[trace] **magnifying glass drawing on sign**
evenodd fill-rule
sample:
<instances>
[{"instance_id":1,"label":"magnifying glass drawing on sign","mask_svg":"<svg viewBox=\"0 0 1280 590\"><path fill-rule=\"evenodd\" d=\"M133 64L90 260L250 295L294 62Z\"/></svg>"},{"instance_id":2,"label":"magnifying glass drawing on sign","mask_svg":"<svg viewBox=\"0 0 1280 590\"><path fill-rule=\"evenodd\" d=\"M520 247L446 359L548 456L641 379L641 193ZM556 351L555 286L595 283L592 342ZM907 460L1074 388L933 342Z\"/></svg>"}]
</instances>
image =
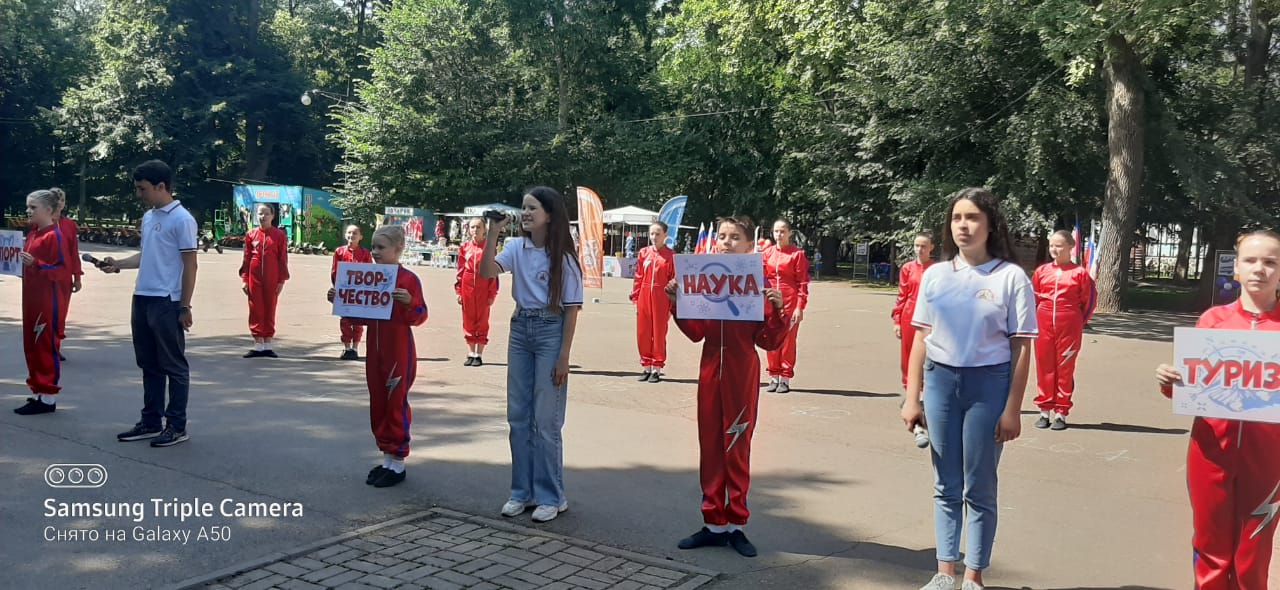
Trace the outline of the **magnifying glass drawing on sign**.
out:
<instances>
[{"instance_id":1,"label":"magnifying glass drawing on sign","mask_svg":"<svg viewBox=\"0 0 1280 590\"><path fill-rule=\"evenodd\" d=\"M740 315L739 309L730 297L728 287L726 284L722 289L720 296L713 296L704 292L702 295L707 301L714 303L725 303L732 315L736 317ZM731 275L732 273L728 266L721 263L709 263L702 268L700 272L704 274L708 274L714 270L722 270L725 275Z\"/></svg>"}]
</instances>

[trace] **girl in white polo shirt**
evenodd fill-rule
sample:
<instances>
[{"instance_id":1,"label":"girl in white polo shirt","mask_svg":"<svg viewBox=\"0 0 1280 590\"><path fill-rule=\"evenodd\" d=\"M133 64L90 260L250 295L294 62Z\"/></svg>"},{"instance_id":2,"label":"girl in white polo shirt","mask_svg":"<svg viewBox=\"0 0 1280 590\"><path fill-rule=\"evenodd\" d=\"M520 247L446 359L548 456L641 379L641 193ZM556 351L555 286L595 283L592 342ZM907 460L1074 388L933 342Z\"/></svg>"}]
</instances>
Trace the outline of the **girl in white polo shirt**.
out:
<instances>
[{"instance_id":1,"label":"girl in white polo shirt","mask_svg":"<svg viewBox=\"0 0 1280 590\"><path fill-rule=\"evenodd\" d=\"M563 196L549 187L534 187L523 196L521 216L522 237L509 241L500 254L495 255L496 243L509 220L491 221L480 265L480 275L488 280L503 272L512 272L512 295L517 307L512 319L509 336L507 378L507 412L512 460L511 494L500 513L511 518L534 506L533 521L548 522L569 507L564 493L562 430L565 418L570 352L583 299L582 279Z\"/></svg>"},{"instance_id":2,"label":"girl in white polo shirt","mask_svg":"<svg viewBox=\"0 0 1280 590\"><path fill-rule=\"evenodd\" d=\"M912 324L917 328L908 369L907 396L901 415L909 431L922 423L928 427L935 478L935 529L937 545L938 574L920 590L953 590L960 553L959 543L963 518L968 524L963 590L982 590L982 572L989 567L997 520L997 465L1003 443L1020 435L1020 408L1028 375L1031 343L1037 334L1034 294L1026 272L1016 264L1008 228L994 195L982 188L965 188L951 196L943 237L943 261L928 268L922 277Z\"/></svg>"}]
</instances>

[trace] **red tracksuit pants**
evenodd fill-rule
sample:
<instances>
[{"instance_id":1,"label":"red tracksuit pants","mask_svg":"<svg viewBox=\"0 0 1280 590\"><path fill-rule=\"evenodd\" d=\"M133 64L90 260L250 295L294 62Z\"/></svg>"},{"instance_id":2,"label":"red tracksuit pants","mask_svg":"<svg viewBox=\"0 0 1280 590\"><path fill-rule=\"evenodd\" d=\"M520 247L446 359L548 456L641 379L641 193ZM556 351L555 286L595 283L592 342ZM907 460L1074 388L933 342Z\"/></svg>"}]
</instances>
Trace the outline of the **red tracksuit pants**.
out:
<instances>
[{"instance_id":1,"label":"red tracksuit pants","mask_svg":"<svg viewBox=\"0 0 1280 590\"><path fill-rule=\"evenodd\" d=\"M385 322L373 322L369 328L370 332L367 346L366 377L370 399L370 415L371 429L380 451L401 458L408 457L412 416L408 398L408 393L416 377L416 352L412 334L405 335L409 330L399 330L385 326Z\"/></svg>"},{"instance_id":2,"label":"red tracksuit pants","mask_svg":"<svg viewBox=\"0 0 1280 590\"><path fill-rule=\"evenodd\" d=\"M272 338L275 334L275 330L277 303L279 295L277 283L267 283L254 279L249 282L249 325L252 336L256 338Z\"/></svg>"},{"instance_id":3,"label":"red tracksuit pants","mask_svg":"<svg viewBox=\"0 0 1280 590\"><path fill-rule=\"evenodd\" d=\"M1065 417L1073 406L1072 399L1074 391L1074 373L1082 342L1082 318L1078 312L1054 314L1051 310L1037 309L1039 335L1034 343L1038 395L1033 402L1043 411L1056 411Z\"/></svg>"},{"instance_id":4,"label":"red tracksuit pants","mask_svg":"<svg viewBox=\"0 0 1280 590\"><path fill-rule=\"evenodd\" d=\"M907 376L909 361L916 331L915 327L911 323L911 318L904 316L898 323L901 332L900 347L900 366L902 378L902 385L905 391L907 384Z\"/></svg>"},{"instance_id":5,"label":"red tracksuit pants","mask_svg":"<svg viewBox=\"0 0 1280 590\"><path fill-rule=\"evenodd\" d=\"M59 355L61 323L64 285L46 282L44 285L24 285L22 302L23 310L23 337L24 351L29 373L27 383L34 394L57 394L60 390L60 362Z\"/></svg>"},{"instance_id":6,"label":"red tracksuit pants","mask_svg":"<svg viewBox=\"0 0 1280 590\"><path fill-rule=\"evenodd\" d=\"M362 338L364 330L363 326L343 317L340 321L340 329L342 342L345 344L350 344L352 348L356 348Z\"/></svg>"},{"instance_id":7,"label":"red tracksuit pants","mask_svg":"<svg viewBox=\"0 0 1280 590\"><path fill-rule=\"evenodd\" d=\"M794 377L794 369L796 361L798 330L801 324L795 324L787 334L782 346L776 350L767 351L768 372L770 376L790 379ZM793 317L798 307L798 300L783 288L784 308L787 318Z\"/></svg>"},{"instance_id":8,"label":"red tracksuit pants","mask_svg":"<svg viewBox=\"0 0 1280 590\"><path fill-rule=\"evenodd\" d=\"M61 300L59 309L58 330L58 337L59 347L66 337L65 330L65 326L72 294L71 289L72 282L66 282L58 286L58 289Z\"/></svg>"},{"instance_id":9,"label":"red tracksuit pants","mask_svg":"<svg viewBox=\"0 0 1280 590\"><path fill-rule=\"evenodd\" d=\"M487 345L489 341L490 315L489 292L478 289L473 289L469 292L464 289L462 297L462 312L464 337L467 345Z\"/></svg>"},{"instance_id":10,"label":"red tracksuit pants","mask_svg":"<svg viewBox=\"0 0 1280 590\"><path fill-rule=\"evenodd\" d=\"M667 357L667 337L671 313L671 304L663 286L656 285L648 289L642 288L636 300L637 312L637 343L642 367L664 368Z\"/></svg>"},{"instance_id":11,"label":"red tracksuit pants","mask_svg":"<svg viewBox=\"0 0 1280 590\"><path fill-rule=\"evenodd\" d=\"M1280 425L1217 419L1195 418L1187 458L1187 482L1193 514L1193 540L1196 587L1200 590L1266 590L1276 524L1277 508L1280 503Z\"/></svg>"},{"instance_id":12,"label":"red tracksuit pants","mask_svg":"<svg viewBox=\"0 0 1280 590\"><path fill-rule=\"evenodd\" d=\"M758 411L759 387L755 379L725 376L723 380L707 383L700 382L697 394L700 453L700 480L703 497L701 510L706 524L721 526L729 524L746 525L750 514L746 501L750 483L750 449ZM754 370L750 375L758 375L758 359Z\"/></svg>"}]
</instances>

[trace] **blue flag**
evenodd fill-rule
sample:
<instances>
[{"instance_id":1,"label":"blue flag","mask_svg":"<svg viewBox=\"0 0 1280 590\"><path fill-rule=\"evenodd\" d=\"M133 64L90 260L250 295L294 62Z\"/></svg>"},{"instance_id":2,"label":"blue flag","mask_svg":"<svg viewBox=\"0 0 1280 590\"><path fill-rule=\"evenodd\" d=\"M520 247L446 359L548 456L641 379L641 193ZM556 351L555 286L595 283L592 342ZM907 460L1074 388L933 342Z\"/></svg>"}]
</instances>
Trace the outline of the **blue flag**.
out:
<instances>
[{"instance_id":1,"label":"blue flag","mask_svg":"<svg viewBox=\"0 0 1280 590\"><path fill-rule=\"evenodd\" d=\"M685 209L688 197L683 195L672 198L663 205L658 215L658 220L666 224L669 230L666 242L667 247L674 249L677 240L677 236Z\"/></svg>"}]
</instances>

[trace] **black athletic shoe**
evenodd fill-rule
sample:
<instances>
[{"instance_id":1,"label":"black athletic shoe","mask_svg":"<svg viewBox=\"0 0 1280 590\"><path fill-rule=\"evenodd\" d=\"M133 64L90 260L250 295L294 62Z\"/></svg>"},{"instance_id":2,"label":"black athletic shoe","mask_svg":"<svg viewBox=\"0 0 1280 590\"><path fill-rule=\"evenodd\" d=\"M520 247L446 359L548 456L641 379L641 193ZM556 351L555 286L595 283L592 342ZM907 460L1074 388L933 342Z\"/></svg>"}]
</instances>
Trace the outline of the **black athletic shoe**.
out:
<instances>
[{"instance_id":1,"label":"black athletic shoe","mask_svg":"<svg viewBox=\"0 0 1280 590\"><path fill-rule=\"evenodd\" d=\"M33 399L29 399L25 405L19 408L13 410L15 414L22 415L34 415L48 413L56 412L56 404L47 404L38 400Z\"/></svg>"},{"instance_id":2,"label":"black athletic shoe","mask_svg":"<svg viewBox=\"0 0 1280 590\"><path fill-rule=\"evenodd\" d=\"M650 374L648 381L650 383L657 383L661 382L661 372L655 371Z\"/></svg>"},{"instance_id":3,"label":"black athletic shoe","mask_svg":"<svg viewBox=\"0 0 1280 590\"><path fill-rule=\"evenodd\" d=\"M464 366L471 367L474 363L475 357L469 355L464 363Z\"/></svg>"},{"instance_id":4,"label":"black athletic shoe","mask_svg":"<svg viewBox=\"0 0 1280 590\"><path fill-rule=\"evenodd\" d=\"M389 469L381 465L377 465L368 474L366 481L366 485L373 485L382 475L382 474Z\"/></svg>"},{"instance_id":5,"label":"black athletic shoe","mask_svg":"<svg viewBox=\"0 0 1280 590\"><path fill-rule=\"evenodd\" d=\"M704 526L701 530L682 540L678 543L678 548L684 550L693 549L710 546L722 547L728 545L730 535L727 533L714 533Z\"/></svg>"},{"instance_id":6,"label":"black athletic shoe","mask_svg":"<svg viewBox=\"0 0 1280 590\"><path fill-rule=\"evenodd\" d=\"M1048 416L1042 414L1034 425L1035 428L1040 429L1046 429L1050 427L1050 421Z\"/></svg>"},{"instance_id":7,"label":"black athletic shoe","mask_svg":"<svg viewBox=\"0 0 1280 590\"><path fill-rule=\"evenodd\" d=\"M771 380L767 386L766 391L771 393L777 391L780 384L780 382L776 380Z\"/></svg>"},{"instance_id":8,"label":"black athletic shoe","mask_svg":"<svg viewBox=\"0 0 1280 590\"><path fill-rule=\"evenodd\" d=\"M270 349L265 349L267 350L262 351L259 356L267 358L279 358L277 354L274 350Z\"/></svg>"},{"instance_id":9,"label":"black athletic shoe","mask_svg":"<svg viewBox=\"0 0 1280 590\"><path fill-rule=\"evenodd\" d=\"M475 356L477 357L473 357L473 361L472 366L476 367L480 367L484 365L484 363L481 357L479 356Z\"/></svg>"},{"instance_id":10,"label":"black athletic shoe","mask_svg":"<svg viewBox=\"0 0 1280 590\"><path fill-rule=\"evenodd\" d=\"M257 350L251 350L244 354L242 358L257 358L263 356L264 351Z\"/></svg>"},{"instance_id":11,"label":"black athletic shoe","mask_svg":"<svg viewBox=\"0 0 1280 590\"><path fill-rule=\"evenodd\" d=\"M59 353L59 358L60 362L66 362L67 360L67 358L61 353Z\"/></svg>"},{"instance_id":12,"label":"black athletic shoe","mask_svg":"<svg viewBox=\"0 0 1280 590\"><path fill-rule=\"evenodd\" d=\"M341 360L354 361L359 359L357 351L353 349L345 349L340 358Z\"/></svg>"},{"instance_id":13,"label":"black athletic shoe","mask_svg":"<svg viewBox=\"0 0 1280 590\"><path fill-rule=\"evenodd\" d=\"M637 380L640 382L647 382L651 378L652 372L650 371L644 371Z\"/></svg>"},{"instance_id":14,"label":"black athletic shoe","mask_svg":"<svg viewBox=\"0 0 1280 590\"><path fill-rule=\"evenodd\" d=\"M154 438L162 434L163 428L158 426L154 427L146 427L141 423L137 423L131 430L118 434L117 437L118 441L125 442Z\"/></svg>"},{"instance_id":15,"label":"black athletic shoe","mask_svg":"<svg viewBox=\"0 0 1280 590\"><path fill-rule=\"evenodd\" d=\"M747 538L743 531L737 530L728 534L728 542L739 554L745 557L757 557L757 549Z\"/></svg>"},{"instance_id":16,"label":"black athletic shoe","mask_svg":"<svg viewBox=\"0 0 1280 590\"><path fill-rule=\"evenodd\" d=\"M167 426L155 439L151 441L150 446L155 447L163 447L172 446L188 440L189 438L186 432L177 430L170 426Z\"/></svg>"},{"instance_id":17,"label":"black athletic shoe","mask_svg":"<svg viewBox=\"0 0 1280 590\"><path fill-rule=\"evenodd\" d=\"M1061 431L1067 429L1067 424L1064 417L1059 416L1054 419L1052 424L1050 428L1054 431Z\"/></svg>"},{"instance_id":18,"label":"black athletic shoe","mask_svg":"<svg viewBox=\"0 0 1280 590\"><path fill-rule=\"evenodd\" d=\"M785 394L790 392L790 388L788 383L784 382L779 382L776 388L776 393L781 394Z\"/></svg>"},{"instance_id":19,"label":"black athletic shoe","mask_svg":"<svg viewBox=\"0 0 1280 590\"><path fill-rule=\"evenodd\" d=\"M381 475L372 485L377 488L382 488L394 486L404 481L406 477L406 471L402 471L398 473L390 469L385 469Z\"/></svg>"}]
</instances>

